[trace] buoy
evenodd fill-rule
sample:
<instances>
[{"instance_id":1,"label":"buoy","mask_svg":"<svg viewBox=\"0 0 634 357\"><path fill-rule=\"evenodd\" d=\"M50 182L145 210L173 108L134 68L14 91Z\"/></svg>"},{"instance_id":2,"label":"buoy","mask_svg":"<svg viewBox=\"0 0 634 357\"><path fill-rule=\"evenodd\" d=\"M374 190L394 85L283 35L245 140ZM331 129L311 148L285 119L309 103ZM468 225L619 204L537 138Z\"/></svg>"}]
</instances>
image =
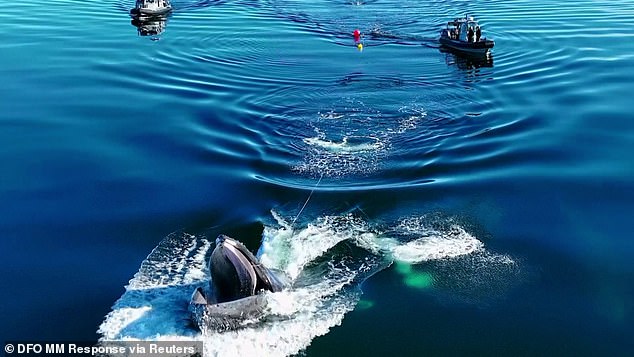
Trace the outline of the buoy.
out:
<instances>
[{"instance_id":1,"label":"buoy","mask_svg":"<svg viewBox=\"0 0 634 357\"><path fill-rule=\"evenodd\" d=\"M360 32L358 29L355 29L353 32L353 34L355 42L359 42L360 40L361 33Z\"/></svg>"},{"instance_id":2,"label":"buoy","mask_svg":"<svg viewBox=\"0 0 634 357\"><path fill-rule=\"evenodd\" d=\"M361 51L363 50L363 44L359 43L357 45L358 50Z\"/></svg>"}]
</instances>

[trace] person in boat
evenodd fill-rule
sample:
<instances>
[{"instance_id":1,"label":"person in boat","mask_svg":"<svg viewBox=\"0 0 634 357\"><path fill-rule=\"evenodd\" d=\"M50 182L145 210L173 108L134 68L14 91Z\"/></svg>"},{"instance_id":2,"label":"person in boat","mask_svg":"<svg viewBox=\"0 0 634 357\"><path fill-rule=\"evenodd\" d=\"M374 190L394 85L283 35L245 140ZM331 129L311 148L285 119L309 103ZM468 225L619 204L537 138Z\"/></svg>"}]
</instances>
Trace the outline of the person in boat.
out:
<instances>
[{"instance_id":1,"label":"person in boat","mask_svg":"<svg viewBox=\"0 0 634 357\"><path fill-rule=\"evenodd\" d=\"M469 27L468 32L468 42L474 42L474 32L472 27Z\"/></svg>"},{"instance_id":2,"label":"person in boat","mask_svg":"<svg viewBox=\"0 0 634 357\"><path fill-rule=\"evenodd\" d=\"M481 37L481 29L478 25L476 28L476 42L479 42Z\"/></svg>"}]
</instances>

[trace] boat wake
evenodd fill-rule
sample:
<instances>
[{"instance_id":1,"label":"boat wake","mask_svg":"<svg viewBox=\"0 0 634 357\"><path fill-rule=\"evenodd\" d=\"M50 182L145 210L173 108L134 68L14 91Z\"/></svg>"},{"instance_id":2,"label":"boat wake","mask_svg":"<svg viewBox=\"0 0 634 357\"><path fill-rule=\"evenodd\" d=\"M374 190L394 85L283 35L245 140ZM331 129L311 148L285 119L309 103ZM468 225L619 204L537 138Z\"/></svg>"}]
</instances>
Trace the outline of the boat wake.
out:
<instances>
[{"instance_id":1,"label":"boat wake","mask_svg":"<svg viewBox=\"0 0 634 357\"><path fill-rule=\"evenodd\" d=\"M420 287L421 273L416 271L419 266L431 263L439 264L436 270L429 270L423 279L426 285L450 289L453 279L445 273L451 269L463 271L461 278L469 274L468 264L478 268L470 272L479 276L490 275L481 283L487 284L493 279L509 280L516 277L519 266L511 257L486 252L484 244L456 223L430 224L426 216L405 218L385 230L375 229L362 219L352 214L321 217L296 230L276 212L273 212L274 222L265 226L258 256L267 267L284 271L291 278L291 287L281 292L265 293L268 311L261 320L250 322L240 329L229 331L198 331L191 322L187 308L190 297L196 287L208 285L209 273L205 266L212 249L212 242L205 237L179 232L170 234L150 254L98 329L102 341L115 340L185 340L204 341L204 356L223 356L254 355L283 356L295 354L305 349L315 337L328 333L331 328L341 324L346 313L354 309L360 298L362 281L396 262L396 271L404 277L407 286ZM495 260L499 261L490 272L486 265ZM461 284L478 284L476 278Z\"/></svg>"}]
</instances>

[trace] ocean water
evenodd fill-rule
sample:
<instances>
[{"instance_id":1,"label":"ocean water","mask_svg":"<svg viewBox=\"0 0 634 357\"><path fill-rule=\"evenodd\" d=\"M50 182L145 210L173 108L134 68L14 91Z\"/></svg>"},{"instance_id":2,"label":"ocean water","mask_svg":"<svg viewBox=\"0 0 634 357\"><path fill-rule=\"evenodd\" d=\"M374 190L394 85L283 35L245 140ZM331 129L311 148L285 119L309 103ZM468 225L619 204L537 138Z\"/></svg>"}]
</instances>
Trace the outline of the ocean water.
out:
<instances>
[{"instance_id":1,"label":"ocean water","mask_svg":"<svg viewBox=\"0 0 634 357\"><path fill-rule=\"evenodd\" d=\"M0 340L11 340L188 339L205 341L206 355L336 356L359 355L547 355L630 356L634 348L634 223L630 217L634 201L634 117L631 112L634 77L634 2L527 0L492 1L330 0L173 0L174 11L164 20L140 24L128 15L133 1L18 0L0 10L0 164L0 197L2 201L0 252ZM232 332L199 331L190 324L187 305L193 287L207 283L206 260L220 232L241 240L269 266L284 271L293 281L292 289L266 296L272 317ZM436 39L445 22L468 13L478 18L485 36L497 42L489 58L464 58L439 47ZM351 32L361 30L363 50L357 49Z\"/></svg>"}]
</instances>

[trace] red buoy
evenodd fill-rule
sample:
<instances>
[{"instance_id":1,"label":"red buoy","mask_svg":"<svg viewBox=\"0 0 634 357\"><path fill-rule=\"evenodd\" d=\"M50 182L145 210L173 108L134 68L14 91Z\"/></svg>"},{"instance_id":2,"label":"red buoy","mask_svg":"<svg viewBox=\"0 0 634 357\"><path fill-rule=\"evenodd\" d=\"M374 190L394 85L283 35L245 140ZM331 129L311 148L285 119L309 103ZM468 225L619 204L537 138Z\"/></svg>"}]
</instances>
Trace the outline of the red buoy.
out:
<instances>
[{"instance_id":1,"label":"red buoy","mask_svg":"<svg viewBox=\"0 0 634 357\"><path fill-rule=\"evenodd\" d=\"M355 29L353 32L353 34L355 42L359 42L360 40L361 33L360 32L358 29Z\"/></svg>"}]
</instances>

